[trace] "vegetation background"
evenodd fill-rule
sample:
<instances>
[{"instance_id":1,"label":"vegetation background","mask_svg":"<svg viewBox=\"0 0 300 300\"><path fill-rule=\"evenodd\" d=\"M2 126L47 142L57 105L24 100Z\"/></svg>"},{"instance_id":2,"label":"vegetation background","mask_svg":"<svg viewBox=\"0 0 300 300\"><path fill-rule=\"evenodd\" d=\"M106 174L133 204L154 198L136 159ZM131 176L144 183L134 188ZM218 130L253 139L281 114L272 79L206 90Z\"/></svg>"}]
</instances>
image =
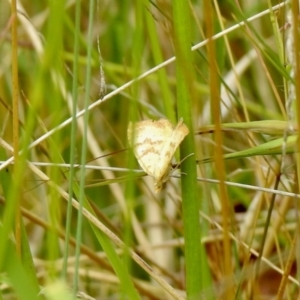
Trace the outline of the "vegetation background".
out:
<instances>
[{"instance_id":1,"label":"vegetation background","mask_svg":"<svg viewBox=\"0 0 300 300\"><path fill-rule=\"evenodd\" d=\"M300 89L299 78L300 74L298 24L299 9L297 0L288 2L266 1L145 1L11 1L0 1L0 142L1 223L0 230L0 299L276 299L297 299L299 292L299 245L298 184L299 159L297 151ZM180 162L180 170L175 171L160 193L154 194L153 179L141 171L127 142L127 127L130 121L167 118L175 125L181 117L190 130L173 161Z\"/></svg>"}]
</instances>

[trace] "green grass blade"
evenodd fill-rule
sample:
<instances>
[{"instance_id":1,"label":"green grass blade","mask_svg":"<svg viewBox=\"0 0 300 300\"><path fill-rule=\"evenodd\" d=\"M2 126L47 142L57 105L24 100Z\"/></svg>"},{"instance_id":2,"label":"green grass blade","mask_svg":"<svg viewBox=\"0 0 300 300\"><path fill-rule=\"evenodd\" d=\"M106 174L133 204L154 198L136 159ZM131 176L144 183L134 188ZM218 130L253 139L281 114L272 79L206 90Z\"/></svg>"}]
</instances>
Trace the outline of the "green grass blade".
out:
<instances>
[{"instance_id":1,"label":"green grass blade","mask_svg":"<svg viewBox=\"0 0 300 300\"><path fill-rule=\"evenodd\" d=\"M296 148L297 136L293 135L295 136L292 136L288 137L286 143L285 142L284 138L280 138L260 145L252 148L232 153L226 154L224 155L224 159L228 160L232 159L236 159L245 158L252 156L271 155L278 155L282 154L283 148L283 143L285 143L285 153L289 154L294 153L295 153ZM201 163L206 163L211 162L215 159L211 158L208 158L198 162Z\"/></svg>"},{"instance_id":2,"label":"green grass blade","mask_svg":"<svg viewBox=\"0 0 300 300\"><path fill-rule=\"evenodd\" d=\"M21 234L21 260L16 253L16 249L9 239L1 242L1 248L6 248L6 250L1 254L5 256L4 263L4 269L8 274L9 278L12 282L16 291L21 290L28 288L27 292L22 294L25 298L21 299L30 299L27 297L32 297L31 299L36 299L39 292L39 285L38 280L36 276L37 273L35 269L27 235L25 228L24 223L22 218L20 218ZM0 184L2 188L4 198L8 200L9 190L12 186L12 175L10 169L12 168L7 168L0 171ZM26 274L26 283L21 280L17 280L15 277L18 272ZM0 146L0 160L2 161L7 158L4 149ZM2 235L4 232L2 229L9 225L4 222L1 226ZM5 232L9 232L9 228L6 228ZM2 298L0 290L0 300ZM7 234L4 234L2 237L3 237Z\"/></svg>"},{"instance_id":3,"label":"green grass blade","mask_svg":"<svg viewBox=\"0 0 300 300\"><path fill-rule=\"evenodd\" d=\"M123 261L119 257L116 251L108 237L103 233L94 225L90 222L91 227L100 244L105 252L114 270L120 281L121 289L122 293L128 297L128 299L132 299L136 300L140 299L140 298L134 286L127 268ZM91 214L95 215L91 206L86 198L84 196L83 201L83 205ZM79 186L74 181L73 186L74 195L79 195Z\"/></svg>"},{"instance_id":4,"label":"green grass blade","mask_svg":"<svg viewBox=\"0 0 300 300\"><path fill-rule=\"evenodd\" d=\"M281 137L290 126L290 123L286 121L274 120L264 120L262 121L243 122L235 123L224 123L220 126L222 126L222 131L239 130L249 131L254 132L271 135L281 135ZM198 134L213 133L215 130L215 125L209 125L198 129L200 130L195 133ZM295 127L292 129L295 130Z\"/></svg>"},{"instance_id":5,"label":"green grass blade","mask_svg":"<svg viewBox=\"0 0 300 300\"><path fill-rule=\"evenodd\" d=\"M200 244L201 234L199 220L199 211L200 207L199 198L196 181L196 166L192 157L190 157L183 161L181 169L182 173L187 175L182 177L182 206L184 227L185 249L186 279L187 299L201 299L201 291L204 289L205 283L208 284L207 275L204 274L209 274L205 258L204 247ZM190 34L191 30L189 4L185 1L175 0L173 4L174 35L175 41L176 63L177 96L178 102L178 117L183 119L190 129L190 133L184 140L180 149L181 159L195 152L195 148L193 132L193 124L191 116L191 103L193 86L195 79L193 72L192 56L190 51L191 39Z\"/></svg>"}]
</instances>

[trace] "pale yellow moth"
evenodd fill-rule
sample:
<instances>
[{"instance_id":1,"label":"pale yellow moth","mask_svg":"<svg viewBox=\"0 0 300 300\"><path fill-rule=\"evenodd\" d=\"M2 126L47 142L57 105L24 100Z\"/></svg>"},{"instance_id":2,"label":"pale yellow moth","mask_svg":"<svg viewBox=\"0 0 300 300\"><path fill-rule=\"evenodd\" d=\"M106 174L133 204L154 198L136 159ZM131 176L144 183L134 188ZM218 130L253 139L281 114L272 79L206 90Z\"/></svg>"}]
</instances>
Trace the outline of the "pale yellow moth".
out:
<instances>
[{"instance_id":1,"label":"pale yellow moth","mask_svg":"<svg viewBox=\"0 0 300 300\"><path fill-rule=\"evenodd\" d=\"M171 163L174 153L184 138L189 132L187 127L181 118L175 129L167 119L161 119L157 121L147 120L138 122L134 124L130 122L127 130L128 140L139 163L142 168L146 173L154 178L154 187L156 193L160 191L164 182L166 182L172 169Z\"/></svg>"}]
</instances>

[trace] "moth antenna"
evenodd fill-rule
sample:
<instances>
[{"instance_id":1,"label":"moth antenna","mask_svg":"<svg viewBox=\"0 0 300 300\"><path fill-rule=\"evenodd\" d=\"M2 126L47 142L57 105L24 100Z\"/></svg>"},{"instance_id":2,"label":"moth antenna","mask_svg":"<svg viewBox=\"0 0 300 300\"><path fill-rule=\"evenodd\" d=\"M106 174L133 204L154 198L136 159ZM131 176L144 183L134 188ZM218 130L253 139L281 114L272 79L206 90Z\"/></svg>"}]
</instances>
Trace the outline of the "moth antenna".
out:
<instances>
[{"instance_id":1,"label":"moth antenna","mask_svg":"<svg viewBox=\"0 0 300 300\"><path fill-rule=\"evenodd\" d=\"M189 157L195 154L193 153L190 154L183 158L180 162L175 165L175 167L174 169L172 165L172 172L176 171L180 166L182 162L188 158ZM182 174L184 174L183 172Z\"/></svg>"}]
</instances>

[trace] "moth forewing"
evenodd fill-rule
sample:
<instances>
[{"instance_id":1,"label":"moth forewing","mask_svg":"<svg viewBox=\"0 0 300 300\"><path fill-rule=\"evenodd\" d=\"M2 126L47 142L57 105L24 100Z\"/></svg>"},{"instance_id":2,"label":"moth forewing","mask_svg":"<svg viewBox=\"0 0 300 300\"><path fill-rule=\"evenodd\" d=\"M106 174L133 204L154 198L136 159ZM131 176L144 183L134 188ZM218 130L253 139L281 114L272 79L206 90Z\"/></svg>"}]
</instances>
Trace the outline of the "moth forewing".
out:
<instances>
[{"instance_id":1,"label":"moth forewing","mask_svg":"<svg viewBox=\"0 0 300 300\"><path fill-rule=\"evenodd\" d=\"M129 123L127 134L129 143L132 148L137 159L140 165L146 173L154 178L155 193L161 189L163 182L168 180L171 169L171 161L174 154L179 145L187 134L189 133L188 127L184 124L182 118L174 129L172 125L167 119L161 119L157 121L147 120L135 123L136 124Z\"/></svg>"},{"instance_id":2,"label":"moth forewing","mask_svg":"<svg viewBox=\"0 0 300 300\"><path fill-rule=\"evenodd\" d=\"M155 174L158 176L154 176L155 180L154 184L157 191L161 189L163 183L167 181L172 170L172 159L178 147L184 138L189 132L188 127L184 124L181 118L177 125L172 131L170 136L166 139L161 151L160 160L161 164L158 164L156 168L158 174ZM161 172L164 170L164 173ZM163 164L167 164L166 166Z\"/></svg>"}]
</instances>

